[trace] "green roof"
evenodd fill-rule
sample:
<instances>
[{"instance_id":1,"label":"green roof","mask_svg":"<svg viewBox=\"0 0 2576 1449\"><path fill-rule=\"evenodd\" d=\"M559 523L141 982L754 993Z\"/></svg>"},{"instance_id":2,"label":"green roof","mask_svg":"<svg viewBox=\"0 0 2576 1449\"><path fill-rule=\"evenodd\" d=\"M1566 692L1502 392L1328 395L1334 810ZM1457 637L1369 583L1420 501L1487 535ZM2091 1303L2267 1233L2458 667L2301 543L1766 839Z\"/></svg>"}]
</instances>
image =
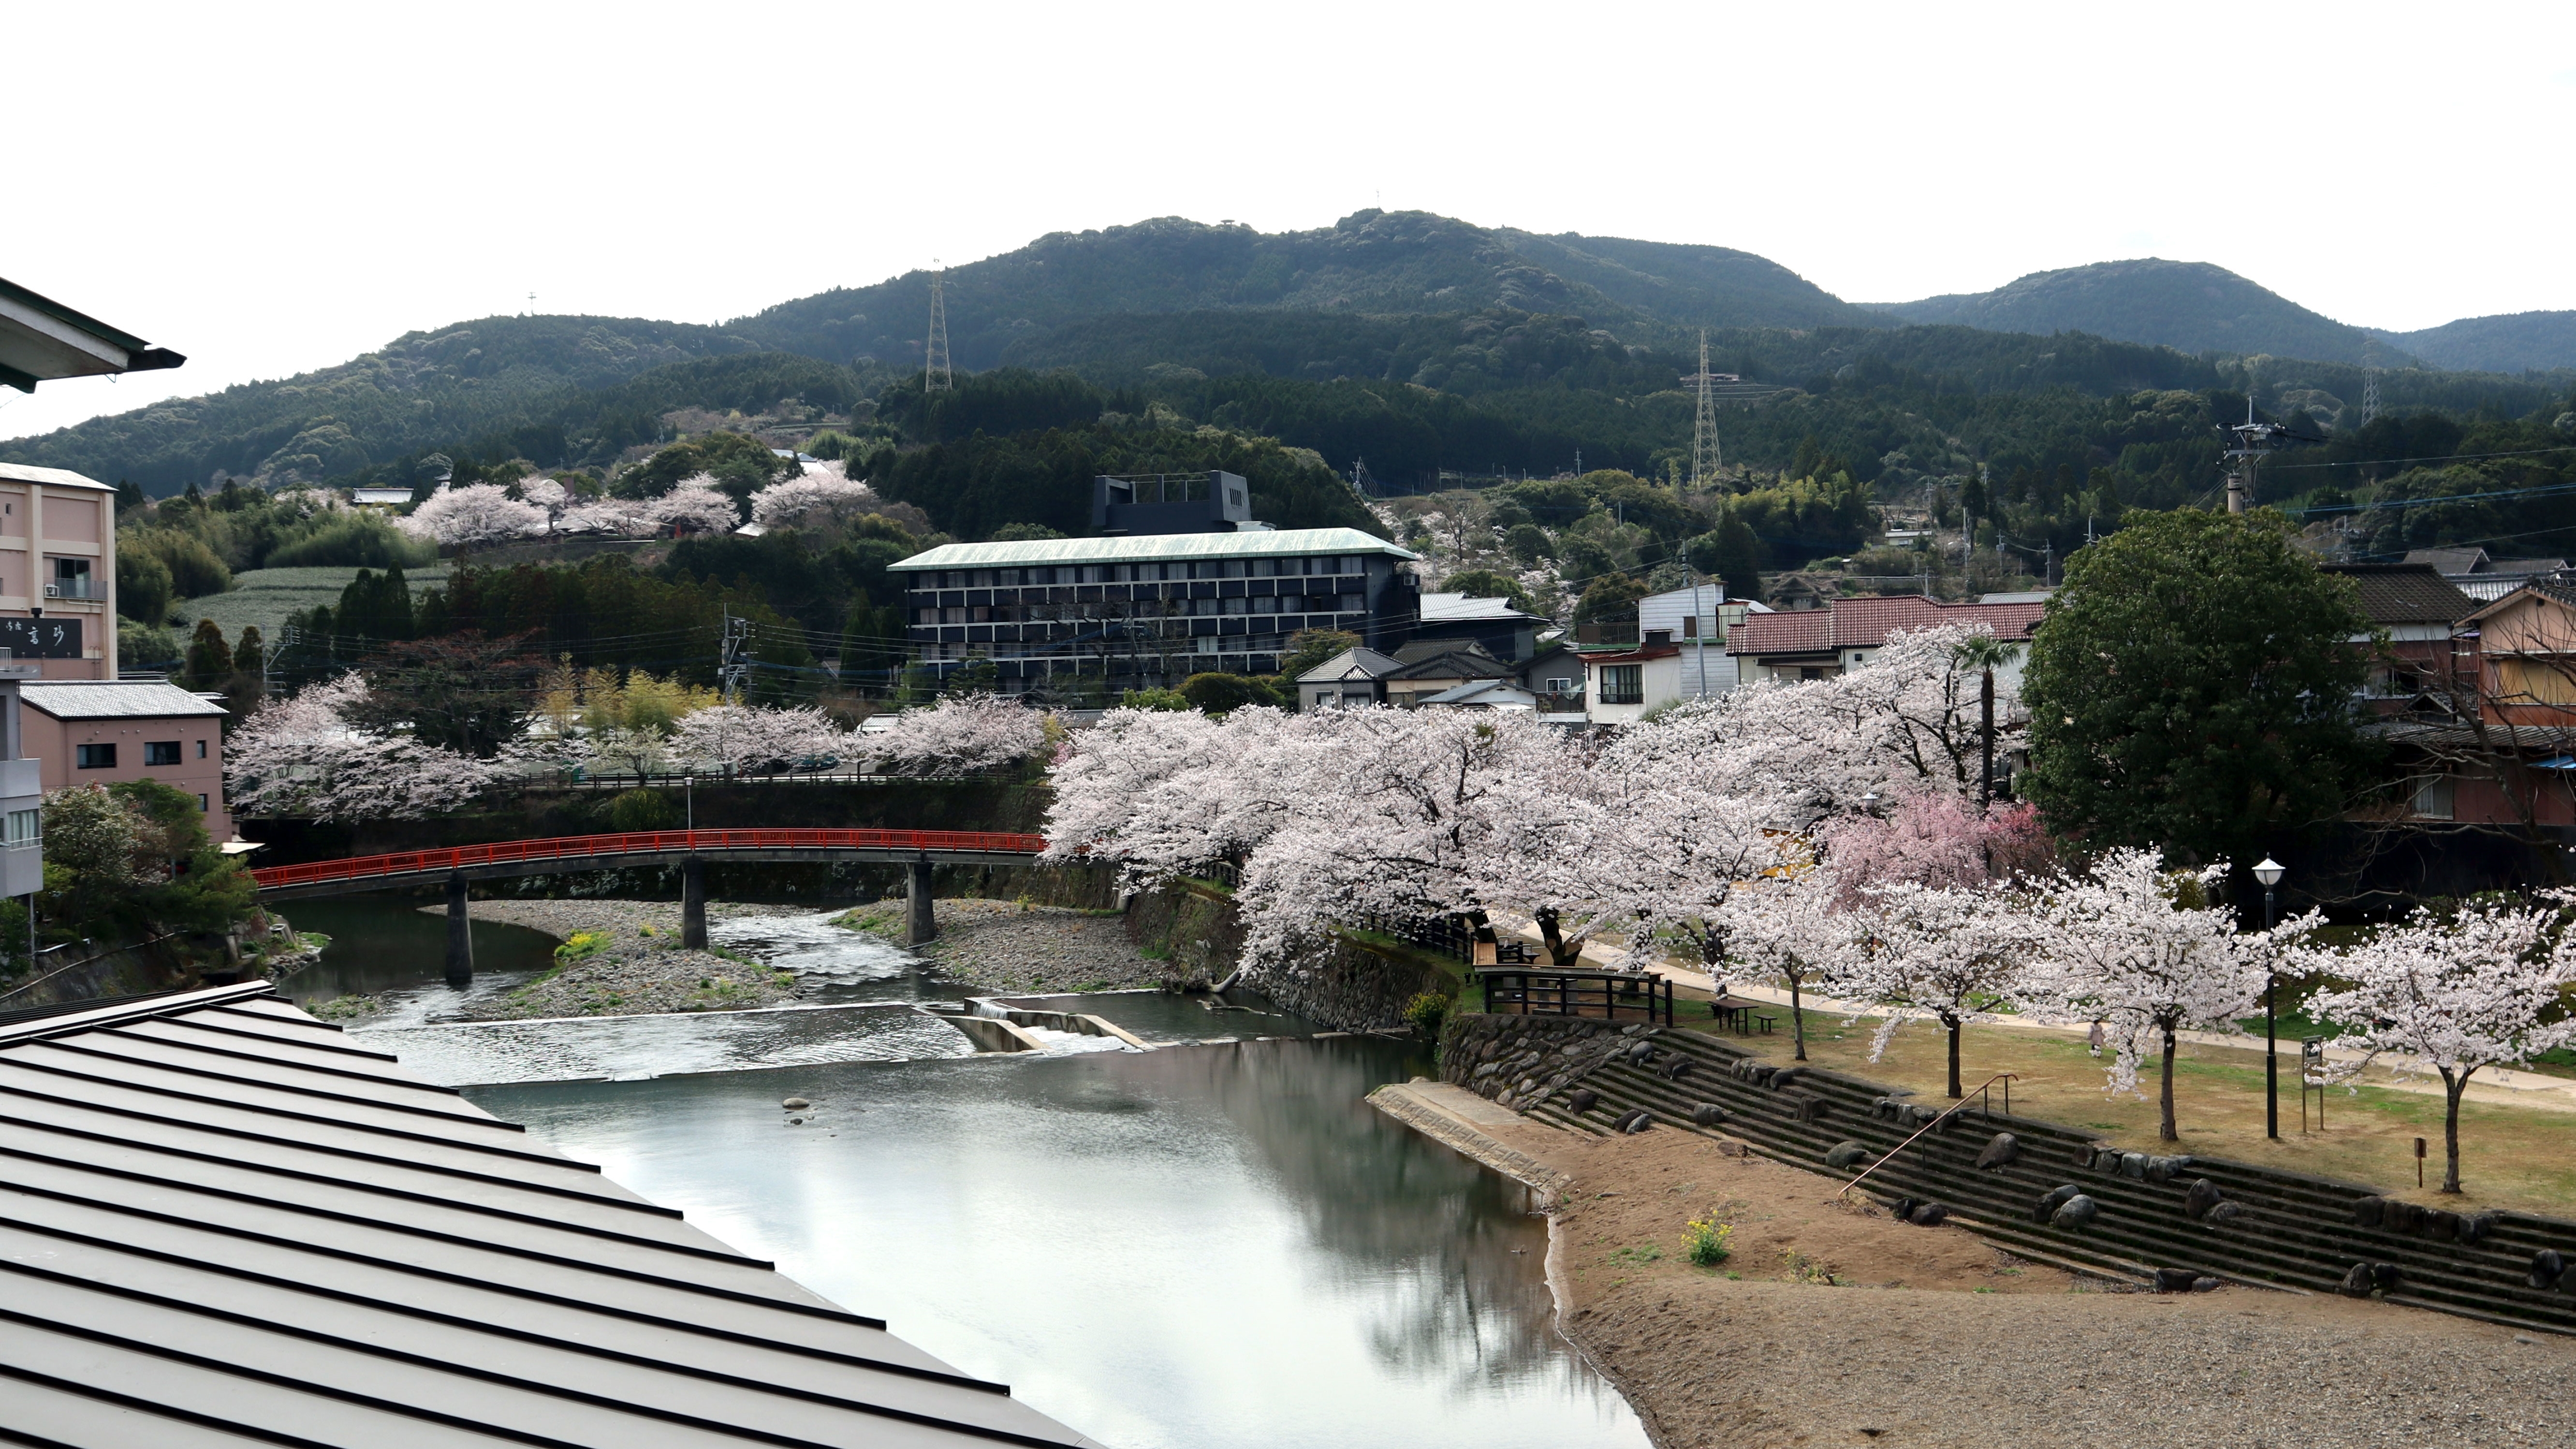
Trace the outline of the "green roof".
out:
<instances>
[{"instance_id":1,"label":"green roof","mask_svg":"<svg viewBox=\"0 0 2576 1449\"><path fill-rule=\"evenodd\" d=\"M1035 540L943 545L888 566L905 571L1213 559L1242 559L1316 555L1384 554L1411 561L1420 555L1352 528L1326 528Z\"/></svg>"}]
</instances>

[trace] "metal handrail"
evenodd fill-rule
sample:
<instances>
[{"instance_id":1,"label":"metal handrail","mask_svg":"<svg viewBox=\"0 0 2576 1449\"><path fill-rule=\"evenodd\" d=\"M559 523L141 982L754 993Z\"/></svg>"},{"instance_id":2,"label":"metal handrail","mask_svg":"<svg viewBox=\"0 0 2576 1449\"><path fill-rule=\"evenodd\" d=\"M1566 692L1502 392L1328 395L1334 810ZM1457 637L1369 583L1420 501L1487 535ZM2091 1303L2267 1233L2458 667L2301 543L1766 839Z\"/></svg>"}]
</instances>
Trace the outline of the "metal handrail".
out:
<instances>
[{"instance_id":1,"label":"metal handrail","mask_svg":"<svg viewBox=\"0 0 2576 1449\"><path fill-rule=\"evenodd\" d=\"M1853 1179L1837 1194L1838 1198L1847 1196L1852 1189L1924 1134L1933 1130L1967 1107L1970 1096L1984 1096L1996 1081L2006 1081L2007 1116L2009 1113L2009 1081L2017 1077L2017 1073L2003 1072L1991 1077L1972 1092L1963 1095L1960 1101L1925 1124ZM1991 1116L1991 1097L1986 1095L1986 1109Z\"/></svg>"}]
</instances>

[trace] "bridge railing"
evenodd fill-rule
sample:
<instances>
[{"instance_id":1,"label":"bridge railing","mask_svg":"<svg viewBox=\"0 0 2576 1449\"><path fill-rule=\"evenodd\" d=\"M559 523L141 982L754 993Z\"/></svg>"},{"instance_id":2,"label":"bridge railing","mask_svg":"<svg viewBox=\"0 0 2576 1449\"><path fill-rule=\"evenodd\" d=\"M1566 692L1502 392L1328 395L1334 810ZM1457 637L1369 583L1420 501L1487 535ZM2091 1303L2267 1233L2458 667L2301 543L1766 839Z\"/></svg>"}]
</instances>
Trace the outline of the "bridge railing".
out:
<instances>
[{"instance_id":1,"label":"bridge railing","mask_svg":"<svg viewBox=\"0 0 2576 1449\"><path fill-rule=\"evenodd\" d=\"M261 889L346 880L436 873L482 866L645 854L674 854L742 850L876 850L913 853L1035 854L1046 847L1044 837L1017 833L870 829L711 829L628 833L522 840L415 851L255 869L250 873Z\"/></svg>"}]
</instances>

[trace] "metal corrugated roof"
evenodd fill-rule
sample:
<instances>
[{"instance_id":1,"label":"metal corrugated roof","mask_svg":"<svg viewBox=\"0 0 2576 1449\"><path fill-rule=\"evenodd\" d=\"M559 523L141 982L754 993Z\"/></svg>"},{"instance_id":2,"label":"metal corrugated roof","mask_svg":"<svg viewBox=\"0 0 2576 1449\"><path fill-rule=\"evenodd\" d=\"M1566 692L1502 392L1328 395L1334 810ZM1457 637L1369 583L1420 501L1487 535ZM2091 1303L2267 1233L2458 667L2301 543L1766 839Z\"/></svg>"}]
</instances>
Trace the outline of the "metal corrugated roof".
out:
<instances>
[{"instance_id":1,"label":"metal corrugated roof","mask_svg":"<svg viewBox=\"0 0 2576 1449\"><path fill-rule=\"evenodd\" d=\"M79 1446L535 1444L620 1449L757 1444L788 1446L1090 1445L1094 1443L813 1293L447 1090L413 1079L393 1057L360 1049L255 983L108 1004L0 1026L0 1406L0 1436Z\"/></svg>"},{"instance_id":2,"label":"metal corrugated roof","mask_svg":"<svg viewBox=\"0 0 2576 1449\"><path fill-rule=\"evenodd\" d=\"M111 486L69 470L14 463L0 462L0 480L40 484L48 486L114 491Z\"/></svg>"},{"instance_id":3,"label":"metal corrugated roof","mask_svg":"<svg viewBox=\"0 0 2576 1449\"><path fill-rule=\"evenodd\" d=\"M162 680L80 681L28 680L21 687L25 701L57 720L223 716L229 712L222 706Z\"/></svg>"},{"instance_id":4,"label":"metal corrugated roof","mask_svg":"<svg viewBox=\"0 0 2576 1449\"><path fill-rule=\"evenodd\" d=\"M1410 561L1418 554L1352 528L1313 529L1036 540L944 545L887 566L892 570L1022 567L1043 565L1382 553Z\"/></svg>"}]
</instances>

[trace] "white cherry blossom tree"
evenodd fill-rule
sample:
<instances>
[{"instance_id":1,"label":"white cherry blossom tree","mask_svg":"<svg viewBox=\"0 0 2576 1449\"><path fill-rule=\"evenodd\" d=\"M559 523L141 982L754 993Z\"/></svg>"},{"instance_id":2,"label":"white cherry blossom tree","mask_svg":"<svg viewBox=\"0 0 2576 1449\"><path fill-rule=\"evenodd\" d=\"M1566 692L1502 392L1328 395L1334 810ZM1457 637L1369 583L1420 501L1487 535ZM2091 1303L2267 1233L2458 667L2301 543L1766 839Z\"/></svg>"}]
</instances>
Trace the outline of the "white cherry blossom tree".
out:
<instances>
[{"instance_id":1,"label":"white cherry blossom tree","mask_svg":"<svg viewBox=\"0 0 2576 1449\"><path fill-rule=\"evenodd\" d=\"M1853 932L1828 976L1835 994L1878 1003L1885 1013L1871 1045L1870 1060L1876 1060L1905 1021L1927 1017L1939 1021L1948 1034L1948 1096L1963 1097L1961 1065L1963 1026L1992 1019L1996 1008L2017 997L2036 946L2031 922L2008 885L1957 888L1897 882L1866 887L1850 910Z\"/></svg>"},{"instance_id":2,"label":"white cherry blossom tree","mask_svg":"<svg viewBox=\"0 0 2576 1449\"><path fill-rule=\"evenodd\" d=\"M1008 697L978 694L940 699L935 706L901 711L885 731L865 733L854 743L882 772L936 778L954 778L1002 769L1038 753L1047 743L1047 716Z\"/></svg>"},{"instance_id":3,"label":"white cherry blossom tree","mask_svg":"<svg viewBox=\"0 0 2576 1449\"><path fill-rule=\"evenodd\" d=\"M2235 1022L2258 1002L2267 982L2263 939L2239 935L2229 911L2207 905L2227 868L2222 864L2197 872L2166 871L2155 850L2111 850L2081 874L2063 874L2045 883L2032 909L2039 927L2039 963L2024 987L2024 1002L2057 1019L2103 1022L2106 1039L2118 1048L2108 1067L2111 1090L2133 1090L2145 1053L2151 1046L2161 1052L2160 1141L2178 1141L2173 1086L2176 1033L2187 1028L2235 1032Z\"/></svg>"},{"instance_id":4,"label":"white cherry blossom tree","mask_svg":"<svg viewBox=\"0 0 2576 1449\"><path fill-rule=\"evenodd\" d=\"M346 716L366 703L369 688L355 671L269 703L234 730L225 743L226 795L237 815L300 816L324 821L422 818L459 809L508 775L507 765L424 744L405 735L359 729Z\"/></svg>"},{"instance_id":5,"label":"white cherry blossom tree","mask_svg":"<svg viewBox=\"0 0 2576 1449\"><path fill-rule=\"evenodd\" d=\"M718 705L689 712L676 723L670 741L670 756L684 767L727 774L789 766L802 759L845 758L851 753L852 739L816 707L780 708L734 705Z\"/></svg>"},{"instance_id":6,"label":"white cherry blossom tree","mask_svg":"<svg viewBox=\"0 0 2576 1449\"><path fill-rule=\"evenodd\" d=\"M546 509L510 498L502 485L475 484L462 487L444 487L397 522L404 531L446 546L465 548L483 547L547 533L552 522Z\"/></svg>"},{"instance_id":7,"label":"white cherry blossom tree","mask_svg":"<svg viewBox=\"0 0 2576 1449\"><path fill-rule=\"evenodd\" d=\"M1861 921L1844 908L1841 889L1831 866L1784 860L1780 866L1734 886L1715 914L1729 940L1731 957L1756 976L1784 982L1791 993L1795 1060L1806 1061L1802 992L1808 984L1832 973L1860 944L1855 936Z\"/></svg>"},{"instance_id":8,"label":"white cherry blossom tree","mask_svg":"<svg viewBox=\"0 0 2576 1449\"><path fill-rule=\"evenodd\" d=\"M2568 893L2553 891L2536 904L2470 906L2447 918L2420 908L2406 920L2380 929L2344 953L2317 945L2305 953L2309 966L2349 985L2311 997L2308 1010L2342 1029L2334 1044L2363 1051L2363 1060L2334 1070L2347 1079L2384 1055L2394 1057L2397 1070L2439 1076L2446 1090L2444 1193L2460 1192L2459 1106L2472 1075L2487 1066L2519 1064L2539 1053L2576 1042L2576 1014L2569 1013L2567 993L2576 985L2576 953L2565 935Z\"/></svg>"},{"instance_id":9,"label":"white cherry blossom tree","mask_svg":"<svg viewBox=\"0 0 2576 1449\"><path fill-rule=\"evenodd\" d=\"M741 521L733 500L717 488L711 475L698 474L685 479L660 496L642 501L640 513L660 531L724 534L733 531Z\"/></svg>"},{"instance_id":10,"label":"white cherry blossom tree","mask_svg":"<svg viewBox=\"0 0 2576 1449\"><path fill-rule=\"evenodd\" d=\"M847 479L841 461L805 463L801 475L763 487L751 496L752 522L765 527L823 520L835 521L857 515L880 503L877 496L866 481Z\"/></svg>"}]
</instances>

